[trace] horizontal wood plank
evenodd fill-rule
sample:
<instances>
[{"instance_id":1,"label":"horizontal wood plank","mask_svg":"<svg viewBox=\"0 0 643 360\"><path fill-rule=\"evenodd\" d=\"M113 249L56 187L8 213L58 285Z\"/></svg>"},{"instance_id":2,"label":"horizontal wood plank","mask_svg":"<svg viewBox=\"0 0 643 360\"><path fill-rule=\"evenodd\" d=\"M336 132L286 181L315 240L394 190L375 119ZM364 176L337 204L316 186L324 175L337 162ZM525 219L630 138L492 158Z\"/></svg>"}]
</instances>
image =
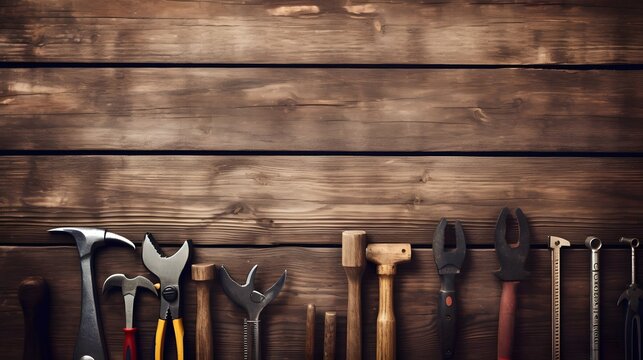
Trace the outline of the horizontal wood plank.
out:
<instances>
[{"instance_id":1,"label":"horizontal wood plank","mask_svg":"<svg viewBox=\"0 0 643 360\"><path fill-rule=\"evenodd\" d=\"M70 244L70 238L47 234L46 229L61 226L83 226L106 227L139 243L146 231L156 233L159 240L167 244L178 244L189 237L199 244L339 244L341 230L366 230L371 241L408 242L428 245L440 217L462 220L469 243L492 245L496 217L503 206L521 207L529 218L533 242L544 244L547 235L560 235L579 245L587 235L598 235L607 243L614 243L623 235L640 235L643 230L643 158L432 157L265 156L0 156L0 233L4 244Z\"/></svg>"},{"instance_id":2,"label":"horizontal wood plank","mask_svg":"<svg viewBox=\"0 0 643 360\"><path fill-rule=\"evenodd\" d=\"M643 20L640 1L591 1L587 2L533 1L515 3L498 1L480 3L465 1L419 3L415 1L385 2L315 2L296 0L284 2L274 1L229 2L211 1L172 1L134 0L100 3L91 0L21 1L3 1L0 10L0 61L229 63L376 64L553 64L641 63L643 59Z\"/></svg>"},{"instance_id":3,"label":"horizontal wood plank","mask_svg":"<svg viewBox=\"0 0 643 360\"><path fill-rule=\"evenodd\" d=\"M287 247L259 249L196 248L194 261L225 264L235 279L242 279L253 264L260 264L256 287L262 291L278 278L283 269L288 268L288 281L280 295L262 314L264 356L269 359L301 359L304 351L306 303L315 303L317 307L317 329L322 329L324 311L338 311L337 353L340 359L344 357L347 295L345 275L341 265L341 249ZM52 325L50 333L54 358L69 358L73 349L80 313L80 285L78 256L74 247L0 247L0 256L3 260L3 280L0 284L0 345L6 358L19 358L22 347L22 316L17 297L17 287L22 278L31 275L44 275L52 289L51 315ZM439 358L437 326L437 294L440 286L431 250L414 248L411 262L400 266L395 279L395 300L398 337L398 354L401 359ZM457 284L459 306L457 359L494 359L496 352L496 336L500 283L492 273L498 266L493 250L470 250ZM519 286L515 354L518 359L544 359L550 356L550 309L549 254L547 250L532 250L529 255L528 266L531 276ZM562 250L562 314L563 358L588 358L589 348L589 250ZM601 298L602 351L611 358L623 358L622 327L624 316L615 301L629 282L629 252L625 250L601 250ZM217 284L213 289L214 347L218 359L238 359L242 352L242 311L230 302ZM97 252L95 282L100 285L110 273L122 272L130 276L141 274L155 280L143 267L140 260L140 248L135 252L116 247L107 247ZM104 329L112 357L120 356L124 316L122 296L115 292L99 297ZM375 268L370 264L364 277L363 304L365 359L374 358L378 289ZM143 358L152 358L154 331L158 314L158 303L150 294L139 293L135 310L136 323L139 329L140 350ZM192 282L186 280L183 312L186 323L186 343L189 359L194 357L195 290ZM166 352L168 360L174 358L173 341L168 341ZM321 357L322 333L317 331L317 355Z\"/></svg>"},{"instance_id":4,"label":"horizontal wood plank","mask_svg":"<svg viewBox=\"0 0 643 360\"><path fill-rule=\"evenodd\" d=\"M77 69L0 69L0 150L258 150L281 151L538 151L643 152L643 71L584 71L505 69L440 70L342 69L223 69L207 68Z\"/></svg>"}]
</instances>

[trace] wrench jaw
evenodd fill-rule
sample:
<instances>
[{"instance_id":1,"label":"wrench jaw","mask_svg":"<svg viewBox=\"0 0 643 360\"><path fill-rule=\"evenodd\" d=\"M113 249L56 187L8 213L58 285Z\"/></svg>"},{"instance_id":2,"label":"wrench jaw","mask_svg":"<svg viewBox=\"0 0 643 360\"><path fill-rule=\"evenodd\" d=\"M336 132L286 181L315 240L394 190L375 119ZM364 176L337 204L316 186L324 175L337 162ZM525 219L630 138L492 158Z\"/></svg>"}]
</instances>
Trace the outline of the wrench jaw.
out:
<instances>
[{"instance_id":1,"label":"wrench jaw","mask_svg":"<svg viewBox=\"0 0 643 360\"><path fill-rule=\"evenodd\" d=\"M495 274L501 281L520 281L525 279L530 274L524 268L529 251L530 233L527 219L521 209L517 208L515 212L519 228L519 241L516 247L510 246L506 240L506 233L507 229L506 222L510 210L506 207L502 209L497 221L495 233L495 248L501 267Z\"/></svg>"},{"instance_id":2,"label":"wrench jaw","mask_svg":"<svg viewBox=\"0 0 643 360\"><path fill-rule=\"evenodd\" d=\"M432 246L434 258L438 271L439 275L452 274L459 274L466 255L466 241L462 225L460 221L456 220L455 224L456 244L456 248L448 250L445 250L445 233L448 222L446 218L442 218L439 223L434 234Z\"/></svg>"},{"instance_id":3,"label":"wrench jaw","mask_svg":"<svg viewBox=\"0 0 643 360\"><path fill-rule=\"evenodd\" d=\"M246 283L242 285L233 280L226 268L222 265L220 268L220 276L222 287L227 296L236 304L247 312L249 320L257 321L261 312L279 293L284 286L287 274L286 269L279 279L263 294L255 290L254 285L255 276L258 265L254 265L247 277Z\"/></svg>"}]
</instances>

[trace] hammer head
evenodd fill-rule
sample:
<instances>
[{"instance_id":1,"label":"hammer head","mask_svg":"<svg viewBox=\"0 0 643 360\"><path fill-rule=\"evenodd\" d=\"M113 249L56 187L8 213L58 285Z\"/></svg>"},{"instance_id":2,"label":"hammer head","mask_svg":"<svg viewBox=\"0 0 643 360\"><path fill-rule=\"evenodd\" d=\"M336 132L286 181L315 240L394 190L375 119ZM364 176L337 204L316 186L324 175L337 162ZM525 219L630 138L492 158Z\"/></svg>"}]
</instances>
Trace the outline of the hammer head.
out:
<instances>
[{"instance_id":1,"label":"hammer head","mask_svg":"<svg viewBox=\"0 0 643 360\"><path fill-rule=\"evenodd\" d=\"M549 236L548 239L548 244L551 249L563 247L569 247L571 243L567 240L560 237L554 236Z\"/></svg>"},{"instance_id":2,"label":"hammer head","mask_svg":"<svg viewBox=\"0 0 643 360\"><path fill-rule=\"evenodd\" d=\"M72 235L75 240L80 256L83 257L91 255L94 249L105 244L106 241L114 241L126 244L135 249L135 245L129 240L117 234L108 231L104 229L81 227L63 227L47 230L50 232L63 232Z\"/></svg>"},{"instance_id":3,"label":"hammer head","mask_svg":"<svg viewBox=\"0 0 643 360\"><path fill-rule=\"evenodd\" d=\"M141 288L148 289L156 295L158 295L153 283L148 279L142 276L138 276L134 278L128 278L123 274L113 274L106 279L103 285L103 294L113 288L117 287L121 288L122 294L123 296L130 295L135 297L137 288Z\"/></svg>"},{"instance_id":4,"label":"hammer head","mask_svg":"<svg viewBox=\"0 0 643 360\"><path fill-rule=\"evenodd\" d=\"M411 245L407 243L405 244L399 244L396 243L392 244L369 244L366 249L366 256L369 261L379 265L393 265L411 260Z\"/></svg>"}]
</instances>

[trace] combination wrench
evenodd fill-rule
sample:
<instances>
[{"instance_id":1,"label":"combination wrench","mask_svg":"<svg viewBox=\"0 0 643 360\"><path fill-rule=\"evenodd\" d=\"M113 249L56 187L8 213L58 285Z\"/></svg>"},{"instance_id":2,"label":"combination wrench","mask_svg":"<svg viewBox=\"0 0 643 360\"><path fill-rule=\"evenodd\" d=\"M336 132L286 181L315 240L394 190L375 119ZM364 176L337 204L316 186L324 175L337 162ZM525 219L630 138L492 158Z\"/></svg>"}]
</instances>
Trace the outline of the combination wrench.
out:
<instances>
[{"instance_id":1,"label":"combination wrench","mask_svg":"<svg viewBox=\"0 0 643 360\"><path fill-rule=\"evenodd\" d=\"M600 356L600 292L599 261L599 251L602 246L602 243L600 239L594 236L590 236L586 238L585 243L586 247L591 250L590 279L590 289L591 293L590 302L590 360L599 360Z\"/></svg>"}]
</instances>

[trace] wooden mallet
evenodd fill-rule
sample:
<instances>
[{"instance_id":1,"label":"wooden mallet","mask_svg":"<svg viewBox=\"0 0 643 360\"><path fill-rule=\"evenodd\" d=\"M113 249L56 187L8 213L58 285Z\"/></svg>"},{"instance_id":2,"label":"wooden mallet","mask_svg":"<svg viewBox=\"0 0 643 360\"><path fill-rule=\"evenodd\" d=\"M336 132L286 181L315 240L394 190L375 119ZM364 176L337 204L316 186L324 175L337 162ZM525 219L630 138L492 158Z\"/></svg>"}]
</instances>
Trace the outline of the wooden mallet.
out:
<instances>
[{"instance_id":1,"label":"wooden mallet","mask_svg":"<svg viewBox=\"0 0 643 360\"><path fill-rule=\"evenodd\" d=\"M213 351L212 321L210 306L210 293L211 285L215 277L215 264L194 264L192 267L192 280L196 282L196 349L196 358L199 360L212 360L214 356Z\"/></svg>"},{"instance_id":2,"label":"wooden mallet","mask_svg":"<svg viewBox=\"0 0 643 360\"><path fill-rule=\"evenodd\" d=\"M362 360L361 312L361 281L366 265L365 251L366 247L366 233L363 231L344 231L342 234L342 264L348 277L348 296L347 319L347 333L346 356L346 360Z\"/></svg>"},{"instance_id":3,"label":"wooden mallet","mask_svg":"<svg viewBox=\"0 0 643 360\"><path fill-rule=\"evenodd\" d=\"M379 278L380 297L379 304L379 310L377 320L376 355L376 360L392 360L396 358L396 323L393 304L393 278L396 273L396 265L411 260L411 244L406 244L369 244L366 250L366 258L377 265L377 271Z\"/></svg>"}]
</instances>

